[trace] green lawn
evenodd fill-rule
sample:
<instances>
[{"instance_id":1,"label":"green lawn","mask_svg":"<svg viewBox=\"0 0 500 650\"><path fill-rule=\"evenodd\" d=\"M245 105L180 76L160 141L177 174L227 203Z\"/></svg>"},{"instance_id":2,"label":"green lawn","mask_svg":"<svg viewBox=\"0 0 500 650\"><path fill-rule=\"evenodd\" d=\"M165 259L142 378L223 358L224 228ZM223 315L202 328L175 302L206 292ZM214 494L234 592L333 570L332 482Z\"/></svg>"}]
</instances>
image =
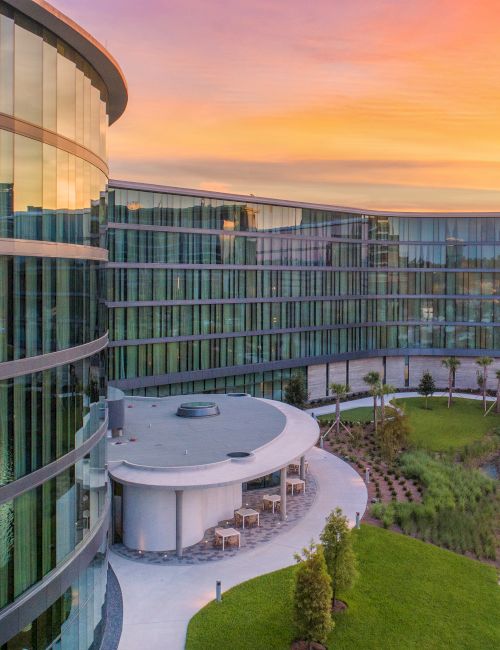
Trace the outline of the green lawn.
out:
<instances>
[{"instance_id":1,"label":"green lawn","mask_svg":"<svg viewBox=\"0 0 500 650\"><path fill-rule=\"evenodd\" d=\"M373 418L373 407L359 407L358 408L354 408L341 412L341 419L353 422L353 421L365 423L371 422ZM323 415L318 416L318 420L323 423L324 422L335 420L335 413L334 410L331 414Z\"/></svg>"},{"instance_id":2,"label":"green lawn","mask_svg":"<svg viewBox=\"0 0 500 650\"><path fill-rule=\"evenodd\" d=\"M410 441L417 445L433 451L446 451L452 449L458 449L481 439L487 432L500 425L500 416L492 412L488 416L483 417L482 401L460 398L454 398L451 408L447 409L447 397L433 397L428 400L429 410L425 410L425 398L400 398L395 402L403 406L410 419L412 430Z\"/></svg>"},{"instance_id":3,"label":"green lawn","mask_svg":"<svg viewBox=\"0 0 500 650\"><path fill-rule=\"evenodd\" d=\"M500 647L500 588L497 584L496 571L491 567L408 537L364 524L360 531L355 531L355 549L359 560L360 578L350 592L341 596L350 606L345 613L336 615L337 624L329 639L329 647L340 650L356 650L363 647L372 650L455 650L493 650ZM247 650L288 650L293 636L291 617L294 566L244 583L225 593L221 604L212 602L194 616L189 625L186 650L205 650L209 648Z\"/></svg>"}]
</instances>

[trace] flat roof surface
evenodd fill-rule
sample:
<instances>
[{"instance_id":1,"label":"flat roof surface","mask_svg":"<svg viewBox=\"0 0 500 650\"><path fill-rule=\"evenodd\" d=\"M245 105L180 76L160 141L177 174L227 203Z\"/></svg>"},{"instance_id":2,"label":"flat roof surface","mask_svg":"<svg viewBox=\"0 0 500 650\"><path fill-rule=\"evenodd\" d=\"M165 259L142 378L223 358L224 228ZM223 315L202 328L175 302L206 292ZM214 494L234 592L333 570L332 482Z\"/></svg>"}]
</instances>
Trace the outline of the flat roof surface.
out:
<instances>
[{"instance_id":1,"label":"flat roof surface","mask_svg":"<svg viewBox=\"0 0 500 650\"><path fill-rule=\"evenodd\" d=\"M155 468L200 466L228 460L227 454L231 452L252 452L275 439L285 428L288 419L283 412L269 403L255 398L213 394L207 395L187 395L164 398L125 398L125 428L123 437L110 439L108 443L108 462L124 461L139 466ZM220 415L195 418L187 418L176 416L178 405L191 402L215 402L219 407ZM136 441L129 440L136 437Z\"/></svg>"}]
</instances>

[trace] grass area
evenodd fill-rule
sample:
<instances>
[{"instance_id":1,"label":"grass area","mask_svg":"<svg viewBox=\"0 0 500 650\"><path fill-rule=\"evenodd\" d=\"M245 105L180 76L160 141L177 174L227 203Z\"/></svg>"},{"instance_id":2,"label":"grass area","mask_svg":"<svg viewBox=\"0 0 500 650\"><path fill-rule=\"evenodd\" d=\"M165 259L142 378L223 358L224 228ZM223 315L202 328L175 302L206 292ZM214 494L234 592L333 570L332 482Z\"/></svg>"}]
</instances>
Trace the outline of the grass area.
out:
<instances>
[{"instance_id":1,"label":"grass area","mask_svg":"<svg viewBox=\"0 0 500 650\"><path fill-rule=\"evenodd\" d=\"M387 650L414 649L439 650L443 649L492 650L500 647L500 588L497 584L495 571L492 567L402 535L363 524L361 531L354 531L354 542L360 569L360 578L349 593L340 595L348 604L348 611L336 616L336 626L329 639L329 647L341 650L354 650L361 647ZM211 603L194 616L189 625L186 650L204 650L208 648L248 650L288 650L294 635L291 621L294 566L244 583L225 593L222 604Z\"/></svg>"},{"instance_id":2,"label":"grass area","mask_svg":"<svg viewBox=\"0 0 500 650\"><path fill-rule=\"evenodd\" d=\"M410 420L412 431L410 438L410 443L432 451L441 451L456 450L480 440L488 432L495 428L500 426L500 416L492 412L484 418L481 401L462 398L454 398L451 408L447 409L447 397L434 397L428 399L429 411L425 407L425 398L417 398L404 398L394 401L398 405L403 406Z\"/></svg>"},{"instance_id":3,"label":"grass area","mask_svg":"<svg viewBox=\"0 0 500 650\"><path fill-rule=\"evenodd\" d=\"M373 407L357 407L359 408L354 408L341 412L341 420L353 422L370 423L373 419ZM333 411L332 413L318 416L318 420L322 423L335 420L335 412Z\"/></svg>"}]
</instances>

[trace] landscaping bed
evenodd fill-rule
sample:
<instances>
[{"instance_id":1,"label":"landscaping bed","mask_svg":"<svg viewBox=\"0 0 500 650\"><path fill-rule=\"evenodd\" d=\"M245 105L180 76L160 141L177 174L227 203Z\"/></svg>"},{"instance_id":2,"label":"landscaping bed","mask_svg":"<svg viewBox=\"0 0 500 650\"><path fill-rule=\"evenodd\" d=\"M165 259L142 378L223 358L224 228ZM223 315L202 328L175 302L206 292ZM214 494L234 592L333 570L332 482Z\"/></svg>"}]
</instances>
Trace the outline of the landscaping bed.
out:
<instances>
[{"instance_id":1,"label":"landscaping bed","mask_svg":"<svg viewBox=\"0 0 500 650\"><path fill-rule=\"evenodd\" d=\"M363 520L432 542L454 551L493 561L499 556L500 505L495 482L474 469L485 458L497 453L500 447L499 416L491 414L484 418L481 401L455 398L451 409L447 409L447 399L432 397L426 410L424 398L404 398L396 401L395 406L404 409L411 426L406 449L401 449L391 461L385 460L372 422L349 423L350 433L343 426L339 434L331 431L324 447L350 464L365 480L367 467L371 476L368 484L369 506ZM320 424L323 436L327 431L334 415L326 416ZM454 430L458 436L450 442Z\"/></svg>"},{"instance_id":2,"label":"landscaping bed","mask_svg":"<svg viewBox=\"0 0 500 650\"><path fill-rule=\"evenodd\" d=\"M388 503L392 501L405 502L420 501L423 489L417 480L413 480L404 476L400 468L384 460L380 454L373 426L366 426L363 437L357 445L343 431L338 438L335 433L330 435L330 441L325 440L324 447L350 464L364 480L366 468L369 468L370 478L368 489L369 503ZM327 431L328 427L324 424L321 428L323 434ZM372 518L373 522L379 523ZM369 517L369 512L365 517Z\"/></svg>"}]
</instances>

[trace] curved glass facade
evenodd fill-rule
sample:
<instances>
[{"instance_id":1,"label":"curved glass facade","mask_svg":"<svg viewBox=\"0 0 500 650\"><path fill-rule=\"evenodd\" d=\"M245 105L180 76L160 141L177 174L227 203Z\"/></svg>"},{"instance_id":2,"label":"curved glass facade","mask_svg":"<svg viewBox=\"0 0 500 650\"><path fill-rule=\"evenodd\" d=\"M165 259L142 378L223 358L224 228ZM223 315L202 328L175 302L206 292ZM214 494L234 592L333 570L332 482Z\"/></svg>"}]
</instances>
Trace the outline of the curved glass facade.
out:
<instances>
[{"instance_id":1,"label":"curved glass facade","mask_svg":"<svg viewBox=\"0 0 500 650\"><path fill-rule=\"evenodd\" d=\"M106 494L105 455L106 440L102 439L86 456L67 469L38 487L0 505L0 607L4 606L19 596L65 560L92 531L104 511Z\"/></svg>"},{"instance_id":2,"label":"curved glass facade","mask_svg":"<svg viewBox=\"0 0 500 650\"><path fill-rule=\"evenodd\" d=\"M107 566L106 546L91 560L106 530L108 506L104 435L107 423L104 402L106 391L106 321L100 286L101 264L107 258L106 237L107 132L110 106L118 104L122 111L127 93L119 70L103 49L47 4L23 3L23 11L47 21L44 26L13 7L18 3L1 2L0 9L0 645L1 649L67 647L85 649L98 647L102 635ZM33 621L8 639L2 628L3 620L24 620L33 614ZM70 589L58 594L59 577L73 565L80 572ZM85 51L112 86L108 88L100 74L75 48ZM46 26L67 37L74 47ZM43 613L39 609L41 601L49 607ZM121 110L114 108L114 120Z\"/></svg>"},{"instance_id":3,"label":"curved glass facade","mask_svg":"<svg viewBox=\"0 0 500 650\"><path fill-rule=\"evenodd\" d=\"M140 394L169 394L177 383L187 388L229 379L258 370L289 374L291 368L301 368L325 361L399 350L412 354L434 350L455 354L497 350L500 344L500 215L383 215L256 202L240 197L187 196L168 191L127 188L125 183L109 192L109 264L107 272L108 321L110 334L109 377L120 386ZM263 375L257 371L255 384L248 392L281 398L282 388L275 376L265 390Z\"/></svg>"},{"instance_id":4,"label":"curved glass facade","mask_svg":"<svg viewBox=\"0 0 500 650\"><path fill-rule=\"evenodd\" d=\"M43 26L10 7L6 2L0 5L0 77L2 81L2 91L0 95L0 112L58 134L81 145L100 156L103 160L107 159L106 141L108 120L106 103L108 98L108 92L101 78L88 62L69 45Z\"/></svg>"},{"instance_id":5,"label":"curved glass facade","mask_svg":"<svg viewBox=\"0 0 500 650\"><path fill-rule=\"evenodd\" d=\"M100 227L104 225L106 216L105 192L107 178L102 171L86 160L50 145L21 135L0 130L0 237L81 244L91 246L101 246L105 243L100 234Z\"/></svg>"},{"instance_id":6,"label":"curved glass facade","mask_svg":"<svg viewBox=\"0 0 500 650\"><path fill-rule=\"evenodd\" d=\"M99 295L100 263L89 260L75 259L8 256L1 256L0 264L0 362L49 353L87 343L101 337L105 332L105 319L102 314L102 309L95 297Z\"/></svg>"},{"instance_id":7,"label":"curved glass facade","mask_svg":"<svg viewBox=\"0 0 500 650\"><path fill-rule=\"evenodd\" d=\"M104 361L103 355L98 355L57 367L44 371L0 381L0 447L1 451L0 486L7 484L47 465L82 445L102 426L103 422L99 400L105 389L101 385Z\"/></svg>"},{"instance_id":8,"label":"curved glass facade","mask_svg":"<svg viewBox=\"0 0 500 650\"><path fill-rule=\"evenodd\" d=\"M91 647L98 648L103 632L103 614L106 592L106 548L104 544L86 569L81 572L77 580L43 614L38 617L27 627L6 643L0 646L0 650L34 650L40 648L54 650L65 648L73 650L86 650Z\"/></svg>"}]
</instances>

